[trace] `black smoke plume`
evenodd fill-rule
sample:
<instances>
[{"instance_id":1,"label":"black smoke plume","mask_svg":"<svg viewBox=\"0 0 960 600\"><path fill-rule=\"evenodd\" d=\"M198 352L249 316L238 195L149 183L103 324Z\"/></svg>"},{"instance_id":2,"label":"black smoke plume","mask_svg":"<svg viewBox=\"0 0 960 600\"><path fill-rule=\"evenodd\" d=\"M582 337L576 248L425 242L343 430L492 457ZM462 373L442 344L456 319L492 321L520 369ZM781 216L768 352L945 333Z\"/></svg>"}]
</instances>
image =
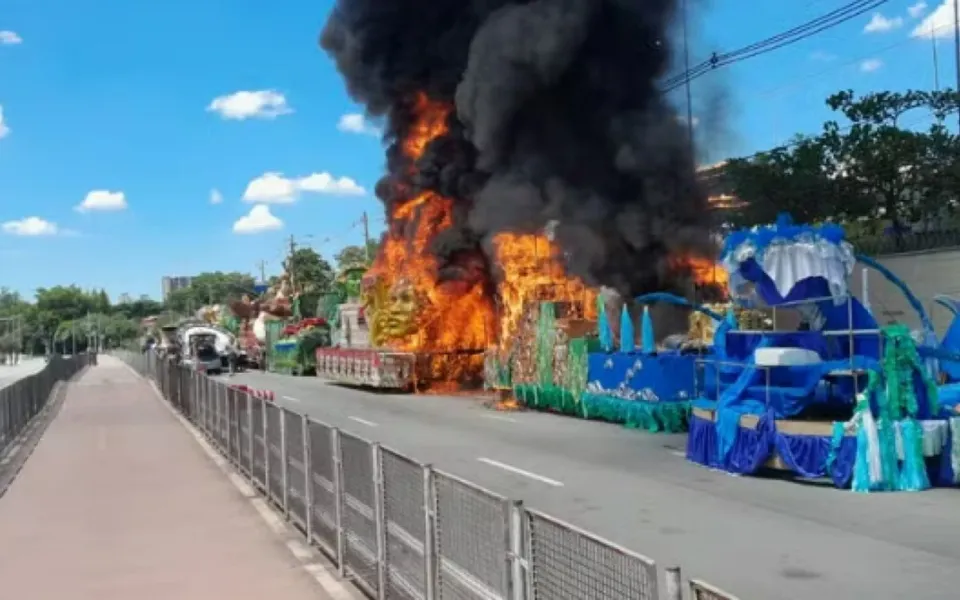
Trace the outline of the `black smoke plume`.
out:
<instances>
[{"instance_id":1,"label":"black smoke plume","mask_svg":"<svg viewBox=\"0 0 960 600\"><path fill-rule=\"evenodd\" d=\"M671 61L669 35L675 11L674 0L338 0L321 34L321 46L333 57L352 97L364 105L370 116L385 118L388 174L376 187L390 217L397 203L426 188L454 199L454 227L435 238L432 248L447 278L490 276L489 267L477 270L476 257L499 232L535 232L556 221L555 238L564 253L567 270L592 285L606 285L626 295L673 288L678 278L675 257L683 253L712 255L707 194L695 180L695 166L685 129L656 85ZM411 131L420 94L452 107L448 132L431 143L413 170L398 145Z\"/></svg>"}]
</instances>

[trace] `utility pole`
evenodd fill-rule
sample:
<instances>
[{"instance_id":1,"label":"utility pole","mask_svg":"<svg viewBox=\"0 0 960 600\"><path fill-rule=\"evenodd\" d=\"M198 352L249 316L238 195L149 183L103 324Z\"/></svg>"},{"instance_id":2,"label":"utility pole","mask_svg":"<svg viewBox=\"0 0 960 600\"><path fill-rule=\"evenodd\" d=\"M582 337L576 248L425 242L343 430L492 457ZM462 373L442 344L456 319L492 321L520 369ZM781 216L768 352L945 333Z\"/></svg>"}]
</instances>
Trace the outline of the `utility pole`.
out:
<instances>
[{"instance_id":1,"label":"utility pole","mask_svg":"<svg viewBox=\"0 0 960 600\"><path fill-rule=\"evenodd\" d=\"M932 45L932 53L934 76L934 85L935 91L940 91L939 76L939 69L937 45L937 40L936 31L931 21L930 33Z\"/></svg>"},{"instance_id":2,"label":"utility pole","mask_svg":"<svg viewBox=\"0 0 960 600\"><path fill-rule=\"evenodd\" d=\"M294 257L296 250L296 244L294 236L292 234L289 239L289 255L287 268L287 272L289 276L291 290L296 289L295 284L295 278Z\"/></svg>"},{"instance_id":3,"label":"utility pole","mask_svg":"<svg viewBox=\"0 0 960 600\"><path fill-rule=\"evenodd\" d=\"M371 261L370 250L369 223L369 219L365 210L362 215L362 219L364 239L364 245L365 259L368 265Z\"/></svg>"},{"instance_id":4,"label":"utility pole","mask_svg":"<svg viewBox=\"0 0 960 600\"><path fill-rule=\"evenodd\" d=\"M266 279L265 272L266 261L262 260L258 262L258 267L260 275L260 279L259 283L264 284L266 283Z\"/></svg>"},{"instance_id":5,"label":"utility pole","mask_svg":"<svg viewBox=\"0 0 960 600\"><path fill-rule=\"evenodd\" d=\"M956 79L956 83L955 94L960 93L960 0L954 0L953 4L954 12L954 31L955 53ZM958 126L960 126L960 110L958 110Z\"/></svg>"},{"instance_id":6,"label":"utility pole","mask_svg":"<svg viewBox=\"0 0 960 600\"><path fill-rule=\"evenodd\" d=\"M688 29L688 19L687 0L681 0L682 22L682 31L684 58L684 68L686 76L685 89L686 98L687 128L689 149L692 159L696 160L695 154L694 131L694 127L692 109L692 96L690 76L690 59ZM960 77L960 71L958 71L958 77Z\"/></svg>"}]
</instances>

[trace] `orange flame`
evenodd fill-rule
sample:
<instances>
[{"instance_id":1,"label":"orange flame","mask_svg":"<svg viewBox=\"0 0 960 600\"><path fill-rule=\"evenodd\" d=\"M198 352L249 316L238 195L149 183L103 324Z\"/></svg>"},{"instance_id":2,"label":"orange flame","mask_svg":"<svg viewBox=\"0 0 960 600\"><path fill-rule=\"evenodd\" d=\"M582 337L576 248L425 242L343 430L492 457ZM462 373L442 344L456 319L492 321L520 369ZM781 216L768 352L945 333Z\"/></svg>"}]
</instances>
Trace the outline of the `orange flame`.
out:
<instances>
[{"instance_id":1,"label":"orange flame","mask_svg":"<svg viewBox=\"0 0 960 600\"><path fill-rule=\"evenodd\" d=\"M390 341L391 348L439 357L443 373L433 370L433 376L450 381L462 377L465 371L478 371L483 367L472 354L497 345L502 349L514 346L527 307L541 301L566 302L585 319L596 319L597 291L565 273L558 247L544 234L501 233L494 237L493 244L497 282L496 299L490 297L490 291L483 283L441 282L438 276L438 262L429 249L436 236L452 224L453 200L427 190L390 208L388 229L368 278L380 278L391 290L406 286L419 300L416 334ZM401 150L412 162L421 157L429 143L446 132L451 106L433 101L423 94L415 98L414 110L418 118L409 136L401 141ZM725 282L726 273L706 259L687 259L698 282Z\"/></svg>"},{"instance_id":2,"label":"orange flame","mask_svg":"<svg viewBox=\"0 0 960 600\"><path fill-rule=\"evenodd\" d=\"M498 265L502 272L498 285L499 307L499 340L510 340L518 331L525 307L530 303L543 301L568 302L580 307L586 318L595 318L597 291L589 288L580 279L566 275L557 246L544 235L501 233L495 237L494 244Z\"/></svg>"},{"instance_id":3,"label":"orange flame","mask_svg":"<svg viewBox=\"0 0 960 600\"><path fill-rule=\"evenodd\" d=\"M437 261L428 248L436 235L451 226L453 201L433 192L423 192L395 207L389 218L389 229L368 277L383 279L389 288L408 286L419 301L418 332L410 337L391 341L391 345L398 350L441 353L468 350L482 351L495 336L492 301L485 295L482 284L441 283L438 278ZM448 106L430 101L424 94L416 99L415 110L419 117L410 136L402 141L402 151L413 161L422 155L430 141L446 132L446 120L450 110Z\"/></svg>"}]
</instances>

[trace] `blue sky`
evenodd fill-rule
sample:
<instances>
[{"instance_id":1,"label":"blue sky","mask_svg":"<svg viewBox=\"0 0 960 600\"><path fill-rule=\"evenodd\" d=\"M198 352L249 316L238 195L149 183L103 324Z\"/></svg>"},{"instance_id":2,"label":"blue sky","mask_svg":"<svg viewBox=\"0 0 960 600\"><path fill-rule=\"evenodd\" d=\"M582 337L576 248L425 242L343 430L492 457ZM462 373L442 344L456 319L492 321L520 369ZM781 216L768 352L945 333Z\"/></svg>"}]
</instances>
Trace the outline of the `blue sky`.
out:
<instances>
[{"instance_id":1,"label":"blue sky","mask_svg":"<svg viewBox=\"0 0 960 600\"><path fill-rule=\"evenodd\" d=\"M382 210L371 192L384 164L380 140L364 127L333 66L316 44L332 0L288 0L276 4L239 0L132 2L128 0L4 0L0 33L0 284L29 295L37 287L67 284L105 288L114 300L121 294L159 296L160 277L220 269L255 273L259 260L266 260L268 274L278 271L289 235L329 256L342 246L362 241L361 216L367 210L374 233L382 228ZM939 35L941 85L953 85L952 5L890 0L877 15L870 14L785 49L711 73L693 83L695 121L707 161L754 152L784 141L797 132L815 132L828 114L822 98L847 86L858 91L933 87L932 41L911 35L924 22ZM745 45L841 6L845 0L758 2L754 0L707 0L694 18L693 64L717 52Z\"/></svg>"}]
</instances>

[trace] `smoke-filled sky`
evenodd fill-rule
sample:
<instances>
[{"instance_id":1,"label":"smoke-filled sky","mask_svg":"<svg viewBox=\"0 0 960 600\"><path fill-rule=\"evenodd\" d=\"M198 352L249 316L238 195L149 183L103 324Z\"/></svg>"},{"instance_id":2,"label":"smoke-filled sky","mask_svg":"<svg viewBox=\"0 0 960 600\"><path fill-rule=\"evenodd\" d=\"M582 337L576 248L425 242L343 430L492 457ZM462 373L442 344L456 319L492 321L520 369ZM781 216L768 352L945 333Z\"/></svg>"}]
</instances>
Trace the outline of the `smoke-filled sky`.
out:
<instances>
[{"instance_id":1,"label":"smoke-filled sky","mask_svg":"<svg viewBox=\"0 0 960 600\"><path fill-rule=\"evenodd\" d=\"M4 266L0 283L30 295L36 287L68 283L105 288L115 300L123 294L159 296L160 277L212 270L256 271L262 259L268 275L277 273L289 235L331 257L342 245L362 240L361 212L368 211L374 233L383 207L371 194L383 170L384 151L371 125L359 117L340 118L361 111L348 95L329 55L318 48L317 38L331 10L333 0L292 0L267 6L252 0L171 0L157 4L112 0L84 3L67 0L4 0L0 23L0 183L0 265ZM953 13L940 10L941 0L919 9L917 0L900 0L886 4L879 20L870 14L790 48L712 74L694 85L696 129L711 160L767 148L800 131L814 132L829 114L821 99L842 87L867 90L934 86L931 41L910 37L926 16ZM713 51L739 47L823 13L837 5L830 0L766 3L749 0L701 0L695 14L694 63ZM939 53L941 85L953 80L950 30L944 29ZM208 240L211 251L199 252L191 242L168 244L164 252L147 252L155 239ZM726 128L716 133L709 99L725 96ZM74 211L93 190L115 193L92 196L116 210ZM256 234L233 234L234 224L241 222ZM349 177L366 193L358 196L341 178ZM138 261L115 260L136 250ZM433 18L436 3L417 17ZM125 209L115 201L122 191Z\"/></svg>"},{"instance_id":2,"label":"smoke-filled sky","mask_svg":"<svg viewBox=\"0 0 960 600\"><path fill-rule=\"evenodd\" d=\"M433 247L443 267L455 267L469 248L486 246L500 232L537 232L555 220L555 238L566 257L568 271L592 285L607 285L629 295L660 289L671 283L676 257L685 252L711 256L706 190L696 183L694 153L685 129L657 84L670 67L676 6L672 0L404 0L387 3L376 0L338 0L321 36L321 46L333 57L349 92L373 117L384 117L387 142L403 143L421 117L415 99L421 94L451 107L448 131L431 145L416 166L417 170L440 174L429 182L410 180L410 165L390 160L386 181L377 188L390 216L396 203L409 199L421 185L455 200L454 225Z\"/></svg>"}]
</instances>

